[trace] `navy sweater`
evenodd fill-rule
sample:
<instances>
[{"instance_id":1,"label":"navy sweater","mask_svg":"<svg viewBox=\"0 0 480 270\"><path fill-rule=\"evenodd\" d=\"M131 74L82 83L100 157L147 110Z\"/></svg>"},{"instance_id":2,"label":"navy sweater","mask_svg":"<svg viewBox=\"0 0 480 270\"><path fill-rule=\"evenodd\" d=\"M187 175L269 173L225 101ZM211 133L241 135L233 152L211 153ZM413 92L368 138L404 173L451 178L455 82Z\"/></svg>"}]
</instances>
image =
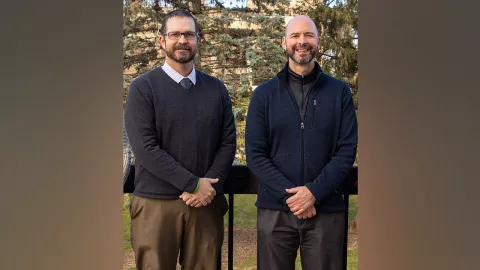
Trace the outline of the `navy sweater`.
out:
<instances>
[{"instance_id":1,"label":"navy sweater","mask_svg":"<svg viewBox=\"0 0 480 270\"><path fill-rule=\"evenodd\" d=\"M223 193L222 186L232 166L234 158L236 145L236 133L233 113L230 99L226 88L221 81L200 71L196 71L197 83L188 90L184 89L164 72L162 68L158 67L140 76L131 83L125 107L125 126L135 158L136 170L134 195L143 197L169 199L177 199L183 191L193 192L198 182L200 177L219 178L219 182L213 185L218 195Z\"/></svg>"},{"instance_id":2,"label":"navy sweater","mask_svg":"<svg viewBox=\"0 0 480 270\"><path fill-rule=\"evenodd\" d=\"M318 79L309 92L306 101L306 109L303 121L300 116L299 109L291 92L288 88L288 61L283 70L274 78L257 87L253 94L249 105L246 123L246 149L247 165L259 182L256 206L260 208L289 211L285 201L290 195L284 189L300 186L306 186L313 194L316 200L315 205L318 212L331 212L344 211L343 197L340 190L348 176L354 162L357 148L357 121L351 91L346 83L321 72ZM316 63L316 69L321 71L320 66Z\"/></svg>"}]
</instances>

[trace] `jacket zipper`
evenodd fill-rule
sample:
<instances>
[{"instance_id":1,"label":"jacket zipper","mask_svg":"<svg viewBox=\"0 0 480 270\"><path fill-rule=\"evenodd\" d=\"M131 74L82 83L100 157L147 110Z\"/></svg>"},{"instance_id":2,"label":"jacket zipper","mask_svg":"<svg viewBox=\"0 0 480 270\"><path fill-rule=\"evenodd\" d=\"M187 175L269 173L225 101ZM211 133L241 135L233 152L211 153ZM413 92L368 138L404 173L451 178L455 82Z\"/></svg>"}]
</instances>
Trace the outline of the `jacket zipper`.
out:
<instances>
[{"instance_id":1,"label":"jacket zipper","mask_svg":"<svg viewBox=\"0 0 480 270\"><path fill-rule=\"evenodd\" d=\"M304 121L306 114L307 109L305 105L305 110L303 119L301 116L301 112L297 105L295 101L295 99L290 92L290 91L286 90L289 94L300 119L301 125L300 124L301 142L301 180L304 186L305 184L305 177L304 146L304 127L305 129ZM304 104L308 98L309 93L307 93L307 95L306 100L303 96L303 82L304 77L302 74L302 82L301 86L302 92L302 100L304 100ZM313 83L312 88L315 86L319 79L320 79L321 75L320 76L320 77ZM316 106L316 99L314 99L314 102Z\"/></svg>"},{"instance_id":2,"label":"jacket zipper","mask_svg":"<svg viewBox=\"0 0 480 270\"><path fill-rule=\"evenodd\" d=\"M305 171L304 166L305 168L304 161L304 123L302 120L301 125L301 177L303 185L305 185Z\"/></svg>"},{"instance_id":3,"label":"jacket zipper","mask_svg":"<svg viewBox=\"0 0 480 270\"><path fill-rule=\"evenodd\" d=\"M312 122L311 126L313 129L315 122L315 112L316 106L317 102L316 104L316 99L314 99L313 102L313 107Z\"/></svg>"},{"instance_id":4,"label":"jacket zipper","mask_svg":"<svg viewBox=\"0 0 480 270\"><path fill-rule=\"evenodd\" d=\"M303 99L302 106L302 110L305 109L303 118L301 120L301 178L303 186L305 186L305 175L304 152L304 121L306 113L306 108L305 104L304 91L303 86L304 88L304 77L302 74L302 82L301 86L302 92L302 101Z\"/></svg>"},{"instance_id":5,"label":"jacket zipper","mask_svg":"<svg viewBox=\"0 0 480 270\"><path fill-rule=\"evenodd\" d=\"M304 181L303 178L303 162L304 164L303 157L303 134L304 124L303 120L301 116L301 112L291 91L287 88L286 90L290 97L294 108L297 113L297 117L299 118L301 125L300 124L301 140L301 154L302 172L302 181ZM302 83L303 85L303 80ZM303 99L303 94L302 97Z\"/></svg>"}]
</instances>

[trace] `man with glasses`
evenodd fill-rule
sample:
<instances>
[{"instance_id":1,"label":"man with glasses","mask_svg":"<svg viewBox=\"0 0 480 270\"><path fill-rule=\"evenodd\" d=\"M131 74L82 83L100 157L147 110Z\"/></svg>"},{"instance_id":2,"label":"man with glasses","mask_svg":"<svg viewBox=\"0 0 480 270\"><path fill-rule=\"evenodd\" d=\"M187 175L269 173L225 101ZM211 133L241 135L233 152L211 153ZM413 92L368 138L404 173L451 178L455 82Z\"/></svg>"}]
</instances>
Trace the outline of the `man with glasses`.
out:
<instances>
[{"instance_id":1,"label":"man with glasses","mask_svg":"<svg viewBox=\"0 0 480 270\"><path fill-rule=\"evenodd\" d=\"M186 10L176 10L167 14L161 26L159 39L160 45L166 55L164 65L143 74L134 80L130 86L125 108L125 123L128 136L135 158L135 188L130 206L131 222L131 240L138 270L149 269L175 270L178 257L183 269L216 269L223 240L223 217L229 208L222 192L222 186L233 164L236 145L236 134L231 103L226 87L220 80L195 69L193 63L197 51L199 27L195 18Z\"/></svg>"},{"instance_id":2,"label":"man with glasses","mask_svg":"<svg viewBox=\"0 0 480 270\"><path fill-rule=\"evenodd\" d=\"M287 63L277 76L256 88L250 101L246 123L246 149L247 165L259 181L257 207L258 250L257 265L259 270L295 270L295 260L299 249L303 270L342 270L342 264L345 208L341 190L355 160L357 141L357 122L351 90L346 83L324 73L315 59L319 50L319 36L317 28L313 21L306 16L296 16L288 23L282 43L288 57Z\"/></svg>"}]
</instances>

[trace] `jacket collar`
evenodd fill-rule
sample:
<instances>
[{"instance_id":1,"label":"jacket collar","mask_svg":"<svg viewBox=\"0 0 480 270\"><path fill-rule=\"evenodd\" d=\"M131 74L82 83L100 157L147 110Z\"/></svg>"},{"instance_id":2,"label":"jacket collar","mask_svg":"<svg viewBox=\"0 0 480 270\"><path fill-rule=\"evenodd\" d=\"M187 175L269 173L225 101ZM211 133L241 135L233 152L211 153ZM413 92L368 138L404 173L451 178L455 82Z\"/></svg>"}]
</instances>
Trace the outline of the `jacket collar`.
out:
<instances>
[{"instance_id":1,"label":"jacket collar","mask_svg":"<svg viewBox=\"0 0 480 270\"><path fill-rule=\"evenodd\" d=\"M280 81L286 85L288 83L289 67L289 62L288 60L280 72L278 72L277 76L280 80ZM323 71L317 61L315 61L314 64L315 65L313 71L314 72L318 72L318 75L316 76L320 76L323 72Z\"/></svg>"}]
</instances>

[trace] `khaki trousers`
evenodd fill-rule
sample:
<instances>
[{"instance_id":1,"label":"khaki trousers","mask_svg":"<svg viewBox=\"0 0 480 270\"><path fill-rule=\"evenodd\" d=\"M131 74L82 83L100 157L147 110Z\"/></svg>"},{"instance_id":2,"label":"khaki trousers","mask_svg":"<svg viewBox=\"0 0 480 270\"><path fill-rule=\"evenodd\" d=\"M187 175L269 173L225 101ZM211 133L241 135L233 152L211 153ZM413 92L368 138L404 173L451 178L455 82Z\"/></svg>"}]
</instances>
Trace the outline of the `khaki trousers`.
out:
<instances>
[{"instance_id":1,"label":"khaki trousers","mask_svg":"<svg viewBox=\"0 0 480 270\"><path fill-rule=\"evenodd\" d=\"M220 200L225 200L224 195L218 195L211 204L198 208L188 207L182 199L175 200L153 199L133 196L130 207L131 221L131 242L134 253L137 270L175 270L177 265L177 259L184 270L216 270L219 261L224 235L223 217L226 211L216 206Z\"/></svg>"}]
</instances>

